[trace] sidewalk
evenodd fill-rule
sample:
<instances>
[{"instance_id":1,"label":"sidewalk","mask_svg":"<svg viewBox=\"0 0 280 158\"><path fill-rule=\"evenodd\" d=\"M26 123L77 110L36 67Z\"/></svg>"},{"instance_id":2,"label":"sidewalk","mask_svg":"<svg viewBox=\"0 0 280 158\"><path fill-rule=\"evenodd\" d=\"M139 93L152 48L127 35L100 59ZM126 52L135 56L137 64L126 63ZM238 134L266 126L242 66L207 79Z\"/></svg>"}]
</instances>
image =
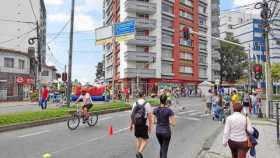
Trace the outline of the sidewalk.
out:
<instances>
[{"instance_id":1,"label":"sidewalk","mask_svg":"<svg viewBox=\"0 0 280 158\"><path fill-rule=\"evenodd\" d=\"M257 152L257 158L278 157L276 158L280 157L280 145L277 144L276 137L276 129L275 124L265 121L256 120L252 120L253 126L257 128L260 132L260 136L258 142L259 143L256 148ZM229 147L225 148L222 144L223 135L223 131L221 131L221 132L215 140L211 147L208 151L204 151L199 157L200 158L231 158L231 153ZM248 153L248 158L250 157Z\"/></svg>"}]
</instances>

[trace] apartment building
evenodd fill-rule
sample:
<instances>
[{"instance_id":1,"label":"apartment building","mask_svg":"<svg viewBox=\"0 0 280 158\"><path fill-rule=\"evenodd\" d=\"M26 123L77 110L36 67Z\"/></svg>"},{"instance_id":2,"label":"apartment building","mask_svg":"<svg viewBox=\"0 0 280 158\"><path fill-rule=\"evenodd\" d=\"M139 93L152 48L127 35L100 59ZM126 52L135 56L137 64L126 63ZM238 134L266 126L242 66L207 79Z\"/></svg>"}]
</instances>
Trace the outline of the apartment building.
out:
<instances>
[{"instance_id":1,"label":"apartment building","mask_svg":"<svg viewBox=\"0 0 280 158\"><path fill-rule=\"evenodd\" d=\"M238 11L240 12L235 12L223 13L221 16L221 26L220 24L221 37L224 38L228 36L232 36L240 41L241 44L245 47L245 51L250 54L252 60L260 63L265 61L265 46L264 48L265 41L263 35L263 23L259 15L249 14L244 11ZM279 28L280 24L280 17L276 17L271 24L271 33L269 34L271 62L279 62L280 54L280 32Z\"/></svg>"},{"instance_id":2,"label":"apartment building","mask_svg":"<svg viewBox=\"0 0 280 158\"><path fill-rule=\"evenodd\" d=\"M194 90L197 84L204 80L212 79L213 77L207 74L208 68L213 69L208 64L208 54L212 52L210 42L206 38L193 34L190 40L184 40L182 30L186 27L191 28L193 31L208 34L211 29L211 19L208 14L212 10L209 4L209 0L104 0L103 14L104 16L104 25L108 25L129 20L136 20L136 30L135 39L123 42L104 45L105 63L105 80L110 83L114 78L118 88L129 87L133 92L137 89L142 89L148 92L152 92L161 88L181 87L183 86ZM217 6L215 11L219 12L219 7ZM210 59L212 60L212 54Z\"/></svg>"}]
</instances>

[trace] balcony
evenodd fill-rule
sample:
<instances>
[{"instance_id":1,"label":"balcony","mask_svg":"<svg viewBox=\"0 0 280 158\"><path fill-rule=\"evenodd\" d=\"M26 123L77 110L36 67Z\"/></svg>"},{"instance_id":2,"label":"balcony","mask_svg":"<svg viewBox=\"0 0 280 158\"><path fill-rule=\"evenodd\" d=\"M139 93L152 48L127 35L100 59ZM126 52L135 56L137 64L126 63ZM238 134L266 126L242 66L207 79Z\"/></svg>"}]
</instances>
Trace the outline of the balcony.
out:
<instances>
[{"instance_id":1,"label":"balcony","mask_svg":"<svg viewBox=\"0 0 280 158\"><path fill-rule=\"evenodd\" d=\"M135 39L134 39L127 41L128 46L129 45L144 46L152 46L156 45L156 36L135 36Z\"/></svg>"},{"instance_id":2,"label":"balcony","mask_svg":"<svg viewBox=\"0 0 280 158\"><path fill-rule=\"evenodd\" d=\"M136 28L140 30L152 30L156 28L156 20L152 19L138 18L137 18L130 17L125 20L135 20L136 24Z\"/></svg>"},{"instance_id":3,"label":"balcony","mask_svg":"<svg viewBox=\"0 0 280 158\"><path fill-rule=\"evenodd\" d=\"M127 68L124 70L125 76L125 78L133 78L137 77L137 75L141 78L155 78L156 76L156 70L154 69L143 69L131 68Z\"/></svg>"},{"instance_id":4,"label":"balcony","mask_svg":"<svg viewBox=\"0 0 280 158\"><path fill-rule=\"evenodd\" d=\"M125 3L125 8L127 12L133 12L147 14L152 14L156 13L157 8L155 3L152 3L140 1L131 0L127 0Z\"/></svg>"},{"instance_id":5,"label":"balcony","mask_svg":"<svg viewBox=\"0 0 280 158\"><path fill-rule=\"evenodd\" d=\"M156 53L149 53L137 51L129 51L125 52L125 60L130 61L134 61L138 62L136 61L143 62L152 62L154 61L156 57Z\"/></svg>"}]
</instances>

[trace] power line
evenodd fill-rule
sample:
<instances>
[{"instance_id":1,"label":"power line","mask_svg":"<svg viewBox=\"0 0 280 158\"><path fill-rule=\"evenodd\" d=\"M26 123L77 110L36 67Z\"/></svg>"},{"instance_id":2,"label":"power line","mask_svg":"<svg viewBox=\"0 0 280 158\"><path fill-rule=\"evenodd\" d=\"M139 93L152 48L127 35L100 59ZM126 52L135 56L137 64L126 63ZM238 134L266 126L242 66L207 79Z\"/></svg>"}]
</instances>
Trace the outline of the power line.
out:
<instances>
[{"instance_id":1,"label":"power line","mask_svg":"<svg viewBox=\"0 0 280 158\"><path fill-rule=\"evenodd\" d=\"M31 24L35 24L35 22L26 21L22 21L18 20L8 19L0 18L0 21L5 22L18 23Z\"/></svg>"},{"instance_id":2,"label":"power line","mask_svg":"<svg viewBox=\"0 0 280 158\"><path fill-rule=\"evenodd\" d=\"M36 30L36 28L33 28L33 29L18 36L4 41L1 41L0 44L4 44L12 41L17 40L30 33Z\"/></svg>"},{"instance_id":3,"label":"power line","mask_svg":"<svg viewBox=\"0 0 280 158\"><path fill-rule=\"evenodd\" d=\"M31 7L33 15L35 19L36 22L37 20L37 18L34 10L33 5L31 0L29 0L29 3Z\"/></svg>"},{"instance_id":4,"label":"power line","mask_svg":"<svg viewBox=\"0 0 280 158\"><path fill-rule=\"evenodd\" d=\"M62 28L52 39L47 42L47 44L48 44L52 42L60 36L61 34L65 29L70 22L70 20L68 20Z\"/></svg>"}]
</instances>

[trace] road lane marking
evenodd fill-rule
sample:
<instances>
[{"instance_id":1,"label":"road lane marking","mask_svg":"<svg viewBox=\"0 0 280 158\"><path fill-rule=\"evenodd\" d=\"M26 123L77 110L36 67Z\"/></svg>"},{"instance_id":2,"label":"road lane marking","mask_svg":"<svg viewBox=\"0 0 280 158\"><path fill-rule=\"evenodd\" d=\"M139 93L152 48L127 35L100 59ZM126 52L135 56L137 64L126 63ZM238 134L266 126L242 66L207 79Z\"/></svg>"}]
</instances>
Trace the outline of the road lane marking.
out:
<instances>
[{"instance_id":1,"label":"road lane marking","mask_svg":"<svg viewBox=\"0 0 280 158\"><path fill-rule=\"evenodd\" d=\"M180 115L194 112L197 110L189 110L187 111L177 113Z\"/></svg>"},{"instance_id":2,"label":"road lane marking","mask_svg":"<svg viewBox=\"0 0 280 158\"><path fill-rule=\"evenodd\" d=\"M50 130L43 130L45 131L41 131L37 132L24 135L18 136L19 138L23 138L33 136L39 135L50 132Z\"/></svg>"},{"instance_id":3,"label":"road lane marking","mask_svg":"<svg viewBox=\"0 0 280 158\"><path fill-rule=\"evenodd\" d=\"M176 118L181 119L185 119L187 120L198 121L202 119L192 117L188 117L176 116Z\"/></svg>"},{"instance_id":4,"label":"road lane marking","mask_svg":"<svg viewBox=\"0 0 280 158\"><path fill-rule=\"evenodd\" d=\"M102 121L107 120L114 118L111 116L107 116L109 117L105 117L98 120Z\"/></svg>"},{"instance_id":5,"label":"road lane marking","mask_svg":"<svg viewBox=\"0 0 280 158\"><path fill-rule=\"evenodd\" d=\"M195 112L188 115L193 116L197 115L202 114L202 112Z\"/></svg>"},{"instance_id":6,"label":"road lane marking","mask_svg":"<svg viewBox=\"0 0 280 158\"><path fill-rule=\"evenodd\" d=\"M211 115L209 114L204 114L200 115L200 117L206 117Z\"/></svg>"}]
</instances>

